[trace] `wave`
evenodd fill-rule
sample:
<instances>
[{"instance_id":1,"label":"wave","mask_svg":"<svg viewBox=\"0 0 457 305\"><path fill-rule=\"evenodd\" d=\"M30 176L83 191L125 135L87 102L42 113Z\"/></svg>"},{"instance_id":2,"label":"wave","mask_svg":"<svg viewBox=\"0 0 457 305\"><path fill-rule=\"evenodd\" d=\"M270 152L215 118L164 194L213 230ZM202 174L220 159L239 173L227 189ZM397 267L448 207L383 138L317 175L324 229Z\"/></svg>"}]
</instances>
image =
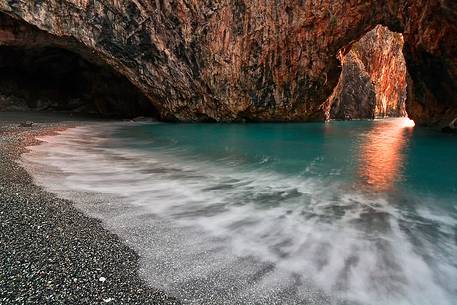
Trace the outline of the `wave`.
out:
<instances>
[{"instance_id":1,"label":"wave","mask_svg":"<svg viewBox=\"0 0 457 305\"><path fill-rule=\"evenodd\" d=\"M267 169L247 167L235 162L228 163L221 159L203 160L173 142L158 149L148 149L148 140L116 136L125 124L99 124L69 129L54 136L41 137L43 144L31 147L29 153L23 155L22 163L31 173L37 184L73 201L88 214L102 219L107 228L115 232L140 254L141 275L152 285L170 292L189 303L226 304L255 303L364 304L454 304L457 297L457 219L424 203L425 198L416 198L410 194L394 193L367 194L339 181L299 175L286 175ZM269 162L269 156L260 158L260 164Z\"/></svg>"}]
</instances>

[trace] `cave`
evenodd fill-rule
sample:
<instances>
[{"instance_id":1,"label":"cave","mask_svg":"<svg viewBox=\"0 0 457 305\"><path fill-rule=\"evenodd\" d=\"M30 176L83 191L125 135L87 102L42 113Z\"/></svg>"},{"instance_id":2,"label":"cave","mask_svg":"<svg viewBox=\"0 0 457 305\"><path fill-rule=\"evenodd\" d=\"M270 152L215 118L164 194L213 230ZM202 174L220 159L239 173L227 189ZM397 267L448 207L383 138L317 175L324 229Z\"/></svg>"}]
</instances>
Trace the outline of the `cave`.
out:
<instances>
[{"instance_id":1,"label":"cave","mask_svg":"<svg viewBox=\"0 0 457 305\"><path fill-rule=\"evenodd\" d=\"M341 63L342 71L337 85L328 101L328 118L341 120L362 119L378 119L392 117L407 117L406 107L407 91L407 69L402 50L404 42L402 34L393 32L386 27L379 25L362 36L359 40L340 50L337 56Z\"/></svg>"},{"instance_id":2,"label":"cave","mask_svg":"<svg viewBox=\"0 0 457 305\"><path fill-rule=\"evenodd\" d=\"M454 2L433 0L425 5L419 1L383 2L323 1L318 4L308 1L297 1L274 6L270 2L236 11L239 1L231 2L219 10L211 2L197 1L198 5L187 8L184 1L176 1L177 9L153 1L147 8L136 1L126 1L124 6L107 1L94 4L90 1L6 1L0 11L0 41L2 45L24 48L60 48L77 54L89 62L116 71L147 96L160 113L161 119L185 121L234 121L247 119L258 121L321 121L326 118L326 102L338 82L342 66L335 56L343 48L342 55L365 34L379 24L403 35L405 44L403 50L408 72L406 110L418 125L445 126L457 118L457 68L455 52L457 27ZM391 111L368 113L367 118L392 116ZM345 112L332 111L334 117L346 118ZM278 13L270 14L273 7ZM254 16L264 16L262 21Z\"/></svg>"},{"instance_id":3,"label":"cave","mask_svg":"<svg viewBox=\"0 0 457 305\"><path fill-rule=\"evenodd\" d=\"M90 51L82 43L70 38L53 35L23 21L5 14L0 15L0 111L31 111L66 112L116 118L131 118L139 116L158 117L158 111L138 87L133 84L123 75L117 71L94 51Z\"/></svg>"},{"instance_id":4,"label":"cave","mask_svg":"<svg viewBox=\"0 0 457 305\"><path fill-rule=\"evenodd\" d=\"M58 47L34 47L30 48L11 46L0 46L0 109L8 111L57 111L72 112L110 117L119 117L130 118L138 116L146 116L157 117L157 112L147 98L133 85L124 77L107 66L92 63L75 53Z\"/></svg>"},{"instance_id":5,"label":"cave","mask_svg":"<svg viewBox=\"0 0 457 305\"><path fill-rule=\"evenodd\" d=\"M132 118L138 116L158 117L158 112L149 99L133 84L124 76L116 70L95 52L88 49L81 43L71 38L53 35L17 18L1 12L0 22L0 111L33 111L66 112L117 118Z\"/></svg>"}]
</instances>

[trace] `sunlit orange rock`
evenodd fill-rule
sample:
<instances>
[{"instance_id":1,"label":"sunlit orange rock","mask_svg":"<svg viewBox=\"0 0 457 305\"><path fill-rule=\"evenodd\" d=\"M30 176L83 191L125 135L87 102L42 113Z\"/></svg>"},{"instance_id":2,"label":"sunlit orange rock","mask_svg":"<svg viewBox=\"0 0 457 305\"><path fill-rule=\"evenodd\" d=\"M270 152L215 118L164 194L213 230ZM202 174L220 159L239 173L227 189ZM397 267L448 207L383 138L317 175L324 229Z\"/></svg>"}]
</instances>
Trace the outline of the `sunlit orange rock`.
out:
<instances>
[{"instance_id":1,"label":"sunlit orange rock","mask_svg":"<svg viewBox=\"0 0 457 305\"><path fill-rule=\"evenodd\" d=\"M405 106L406 96L406 66L402 51L403 45L403 38L401 34L391 32L386 27L378 26L360 38L358 42L354 43L348 53L340 55L342 70L338 84L329 100L329 118L336 119L363 119L406 116Z\"/></svg>"},{"instance_id":2,"label":"sunlit orange rock","mask_svg":"<svg viewBox=\"0 0 457 305\"><path fill-rule=\"evenodd\" d=\"M325 102L338 82L341 68L336 56L340 49L347 48L380 23L387 26L392 30L403 33L405 44L404 52L409 75L407 111L419 123L449 123L457 114L457 2L453 0L413 0L322 1L282 0L275 1L255 0L228 0L216 1L190 0L154 1L146 0L88 1L76 0L20 1L0 0L0 12L19 19L52 36L46 40L31 40L42 45L55 43L108 65L126 77L147 96L164 119L192 121L197 120L321 120L325 118ZM15 44L21 31L31 31L26 26L12 29L0 28L0 44Z\"/></svg>"}]
</instances>

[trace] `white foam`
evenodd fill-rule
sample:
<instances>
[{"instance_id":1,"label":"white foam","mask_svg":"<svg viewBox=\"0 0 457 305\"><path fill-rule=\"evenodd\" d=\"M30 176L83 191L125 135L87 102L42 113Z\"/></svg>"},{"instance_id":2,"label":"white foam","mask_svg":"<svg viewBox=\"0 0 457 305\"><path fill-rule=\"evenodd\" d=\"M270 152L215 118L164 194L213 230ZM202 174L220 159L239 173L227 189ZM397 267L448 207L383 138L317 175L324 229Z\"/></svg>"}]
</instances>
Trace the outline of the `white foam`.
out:
<instances>
[{"instance_id":1,"label":"white foam","mask_svg":"<svg viewBox=\"0 0 457 305\"><path fill-rule=\"evenodd\" d=\"M229 167L209 161L205 162L185 155L175 147L154 151L130 150L121 139L112 136L118 125L101 124L70 129L55 136L40 138L45 142L23 155L23 162L40 185L78 202L85 211L104 220L106 226L126 240L142 257L142 274L152 285L171 291L191 303L243 303L263 299L267 302L291 303L305 300L312 304L340 303L347 300L364 304L455 304L457 293L457 275L456 218L422 209L411 212L400 210L393 203L391 198L357 193L342 185L328 181L281 175L275 172ZM438 225L447 236L433 241L422 231L424 223ZM105 199L77 194L105 194Z\"/></svg>"}]
</instances>

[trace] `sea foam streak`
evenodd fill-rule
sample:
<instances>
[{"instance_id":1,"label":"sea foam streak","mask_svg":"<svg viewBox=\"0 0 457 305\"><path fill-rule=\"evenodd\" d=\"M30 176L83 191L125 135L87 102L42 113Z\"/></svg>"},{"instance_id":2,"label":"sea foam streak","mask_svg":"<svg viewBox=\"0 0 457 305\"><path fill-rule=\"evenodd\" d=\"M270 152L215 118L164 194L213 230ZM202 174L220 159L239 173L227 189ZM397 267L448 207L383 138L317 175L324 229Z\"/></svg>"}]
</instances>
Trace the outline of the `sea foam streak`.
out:
<instances>
[{"instance_id":1,"label":"sea foam streak","mask_svg":"<svg viewBox=\"0 0 457 305\"><path fill-rule=\"evenodd\" d=\"M388 194L365 194L338 182L301 176L285 175L263 169L248 169L238 165L228 166L224 160L203 161L172 145L157 151L128 148L130 139L116 138L115 133L123 124L100 124L66 130L57 136L43 137L44 144L32 147L21 162L33 175L37 183L62 196L73 200L88 214L102 219L109 230L113 230L141 255L141 275L155 287L162 288L189 303L219 304L262 303L353 304L455 304L457 299L457 273L456 218L442 215L440 211L415 207L403 209L393 202L402 199Z\"/></svg>"}]
</instances>

